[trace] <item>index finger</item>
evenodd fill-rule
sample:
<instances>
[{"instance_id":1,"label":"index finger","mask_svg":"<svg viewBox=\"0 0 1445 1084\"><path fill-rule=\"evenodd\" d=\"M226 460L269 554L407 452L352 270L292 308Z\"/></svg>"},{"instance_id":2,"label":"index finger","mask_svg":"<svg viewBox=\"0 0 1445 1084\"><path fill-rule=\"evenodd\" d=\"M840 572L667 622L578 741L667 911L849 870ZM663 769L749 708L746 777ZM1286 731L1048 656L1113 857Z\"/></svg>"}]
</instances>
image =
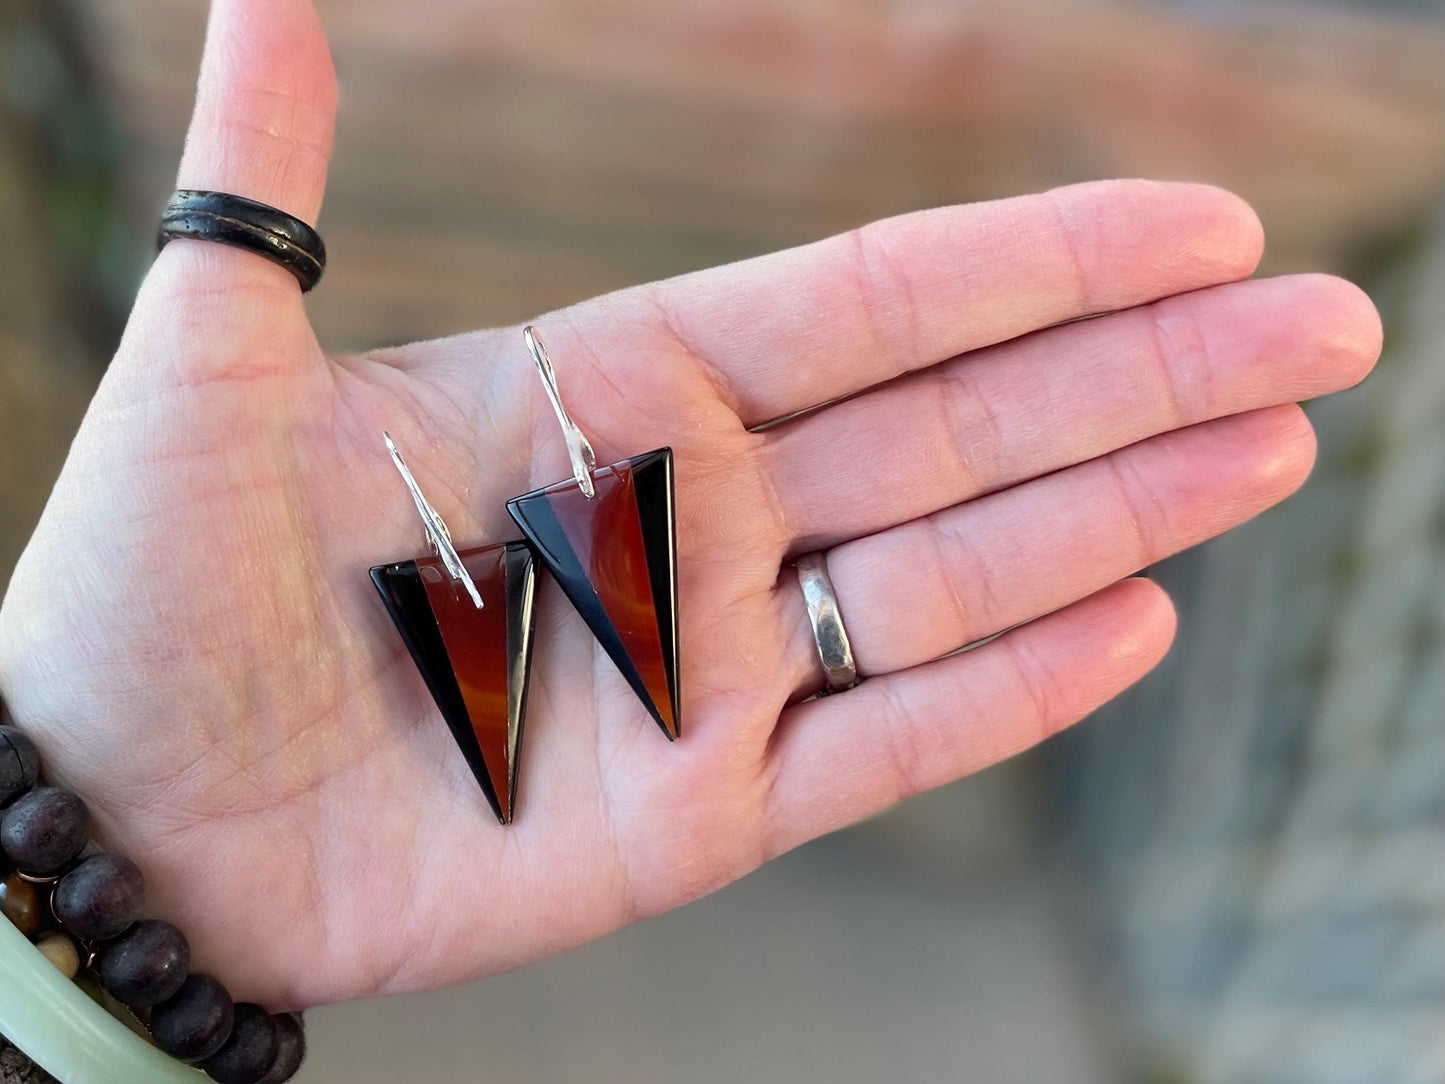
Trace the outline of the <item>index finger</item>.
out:
<instances>
[{"instance_id":1,"label":"index finger","mask_svg":"<svg viewBox=\"0 0 1445 1084\"><path fill-rule=\"evenodd\" d=\"M1212 186L1130 180L1082 184L1024 197L923 211L884 220L805 246L637 288L637 292L689 353L711 369L745 425L755 425L850 394L911 371L1069 319L1131 306L1251 275L1262 251L1262 229L1251 208L1238 197Z\"/></svg>"}]
</instances>

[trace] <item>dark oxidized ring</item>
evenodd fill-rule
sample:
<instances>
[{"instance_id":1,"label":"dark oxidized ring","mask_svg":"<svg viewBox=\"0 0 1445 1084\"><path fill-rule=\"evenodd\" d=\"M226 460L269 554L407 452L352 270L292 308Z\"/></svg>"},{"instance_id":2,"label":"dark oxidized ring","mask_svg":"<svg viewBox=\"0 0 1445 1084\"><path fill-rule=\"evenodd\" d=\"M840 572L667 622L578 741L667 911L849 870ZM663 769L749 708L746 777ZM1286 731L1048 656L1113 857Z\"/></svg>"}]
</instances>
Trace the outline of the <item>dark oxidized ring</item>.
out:
<instances>
[{"instance_id":1,"label":"dark oxidized ring","mask_svg":"<svg viewBox=\"0 0 1445 1084\"><path fill-rule=\"evenodd\" d=\"M303 292L311 290L321 278L326 265L326 250L321 238L314 228L292 215L264 203L225 193L194 190L177 190L170 199L162 215L158 236L158 249L177 238L206 240L239 248L258 254L287 269L297 278Z\"/></svg>"}]
</instances>

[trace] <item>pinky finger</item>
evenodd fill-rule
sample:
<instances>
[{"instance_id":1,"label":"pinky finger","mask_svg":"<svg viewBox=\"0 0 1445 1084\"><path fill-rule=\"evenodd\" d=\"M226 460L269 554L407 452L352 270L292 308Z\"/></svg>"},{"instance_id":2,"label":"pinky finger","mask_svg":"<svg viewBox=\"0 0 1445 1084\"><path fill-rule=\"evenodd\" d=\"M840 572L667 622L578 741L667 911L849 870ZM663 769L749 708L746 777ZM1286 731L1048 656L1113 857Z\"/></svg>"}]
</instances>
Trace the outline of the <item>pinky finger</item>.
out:
<instances>
[{"instance_id":1,"label":"pinky finger","mask_svg":"<svg viewBox=\"0 0 1445 1084\"><path fill-rule=\"evenodd\" d=\"M773 748L773 782L767 818L768 857L870 815L902 799L988 767L1018 753L1073 724L1138 680L1162 659L1172 639L1176 620L1168 596L1150 580L1128 579L1051 615L1016 629L975 650L874 679L842 695L801 703L783 716Z\"/></svg>"}]
</instances>

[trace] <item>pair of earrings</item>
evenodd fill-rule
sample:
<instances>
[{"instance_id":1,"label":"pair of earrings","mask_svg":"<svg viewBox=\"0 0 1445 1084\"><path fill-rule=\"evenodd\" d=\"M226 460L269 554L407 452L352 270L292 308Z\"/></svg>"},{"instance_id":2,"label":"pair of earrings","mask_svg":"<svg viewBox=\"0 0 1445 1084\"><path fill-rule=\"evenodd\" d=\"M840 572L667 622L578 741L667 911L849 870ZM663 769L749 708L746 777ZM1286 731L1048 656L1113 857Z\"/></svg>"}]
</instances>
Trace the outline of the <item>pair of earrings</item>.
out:
<instances>
[{"instance_id":1,"label":"pair of earrings","mask_svg":"<svg viewBox=\"0 0 1445 1084\"><path fill-rule=\"evenodd\" d=\"M456 550L444 521L428 503L389 434L385 442L420 514L432 551L431 555L371 568L370 576L444 719L499 820L508 824L514 813L534 627L537 559L546 567L668 739L677 739L680 728L673 458L667 447L597 468L592 447L562 403L552 362L532 326L522 333L565 437L574 477L509 499L506 508L524 536L522 541Z\"/></svg>"}]
</instances>

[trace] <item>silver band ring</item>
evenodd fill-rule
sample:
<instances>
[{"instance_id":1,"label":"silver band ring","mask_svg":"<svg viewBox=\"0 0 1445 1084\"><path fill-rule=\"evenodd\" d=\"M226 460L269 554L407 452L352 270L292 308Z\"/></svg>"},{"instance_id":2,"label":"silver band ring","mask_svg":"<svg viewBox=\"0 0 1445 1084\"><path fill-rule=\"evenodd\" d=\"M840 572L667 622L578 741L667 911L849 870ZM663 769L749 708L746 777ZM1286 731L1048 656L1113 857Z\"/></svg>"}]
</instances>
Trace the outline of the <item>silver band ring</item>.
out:
<instances>
[{"instance_id":1,"label":"silver band ring","mask_svg":"<svg viewBox=\"0 0 1445 1084\"><path fill-rule=\"evenodd\" d=\"M798 557L795 567L815 639L818 655L826 677L826 685L818 695L844 691L857 685L861 680L855 664L849 639L842 620L833 586L827 570L826 559L823 553L813 553Z\"/></svg>"}]
</instances>

